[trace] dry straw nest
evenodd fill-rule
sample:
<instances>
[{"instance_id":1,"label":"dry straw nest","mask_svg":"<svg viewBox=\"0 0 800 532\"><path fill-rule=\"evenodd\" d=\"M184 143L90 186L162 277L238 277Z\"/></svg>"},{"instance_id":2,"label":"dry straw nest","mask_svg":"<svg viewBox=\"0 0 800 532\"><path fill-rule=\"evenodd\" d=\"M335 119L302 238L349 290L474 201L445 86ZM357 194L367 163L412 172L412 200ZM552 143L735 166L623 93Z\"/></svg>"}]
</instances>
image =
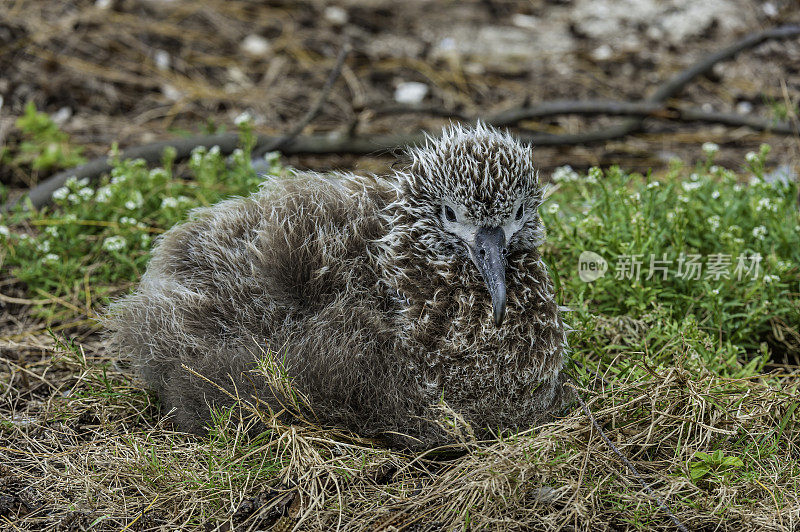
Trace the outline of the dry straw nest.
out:
<instances>
[{"instance_id":1,"label":"dry straw nest","mask_svg":"<svg viewBox=\"0 0 800 532\"><path fill-rule=\"evenodd\" d=\"M3 415L13 421L2 426L3 441L0 452L0 520L19 529L61 530L66 529L128 529L285 530L437 530L472 529L519 530L672 529L672 524L602 440L583 411L576 407L551 423L501 440L478 442L453 418L463 444L418 455L400 452L303 420L288 424L281 413L265 413L244 398L208 440L172 432L139 385L98 356L85 354L101 346L88 342L82 347L39 344L40 360L26 363L28 379L40 384L26 389L3 368ZM800 521L795 465L798 452L796 373L751 379L727 379L709 375L691 378L685 370L675 367L651 372L648 378L579 390L609 436L683 523L691 530L794 530ZM721 472L692 482L688 472L696 451L733 449L751 473ZM254 416L269 429L256 438L245 429ZM296 409L303 399L289 392L285 408ZM281 378L264 366L261 378Z\"/></svg>"}]
</instances>

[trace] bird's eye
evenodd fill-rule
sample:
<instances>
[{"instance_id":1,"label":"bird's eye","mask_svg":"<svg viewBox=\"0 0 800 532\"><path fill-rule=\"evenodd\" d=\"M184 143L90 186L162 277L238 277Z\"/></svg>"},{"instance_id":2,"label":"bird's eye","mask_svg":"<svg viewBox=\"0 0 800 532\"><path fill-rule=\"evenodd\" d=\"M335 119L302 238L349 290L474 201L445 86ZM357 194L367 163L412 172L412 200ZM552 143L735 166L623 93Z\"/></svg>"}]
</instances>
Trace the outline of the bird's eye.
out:
<instances>
[{"instance_id":1,"label":"bird's eye","mask_svg":"<svg viewBox=\"0 0 800 532\"><path fill-rule=\"evenodd\" d=\"M524 215L524 205L520 205L516 213L515 218L517 221L521 220Z\"/></svg>"},{"instance_id":2,"label":"bird's eye","mask_svg":"<svg viewBox=\"0 0 800 532\"><path fill-rule=\"evenodd\" d=\"M445 205L443 210L445 218L448 222L455 222L456 220L456 215L453 209L449 206Z\"/></svg>"}]
</instances>

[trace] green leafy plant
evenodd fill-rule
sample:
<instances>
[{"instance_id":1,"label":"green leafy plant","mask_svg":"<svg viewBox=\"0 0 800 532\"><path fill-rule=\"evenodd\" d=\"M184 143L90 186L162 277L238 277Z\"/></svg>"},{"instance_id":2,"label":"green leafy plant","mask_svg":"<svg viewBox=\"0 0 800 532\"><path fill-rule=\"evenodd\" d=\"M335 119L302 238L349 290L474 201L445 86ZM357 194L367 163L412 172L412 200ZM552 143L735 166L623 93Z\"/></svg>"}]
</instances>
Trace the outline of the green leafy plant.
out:
<instances>
[{"instance_id":1,"label":"green leafy plant","mask_svg":"<svg viewBox=\"0 0 800 532\"><path fill-rule=\"evenodd\" d=\"M82 148L72 145L69 137L66 133L62 132L50 116L37 110L34 102L29 102L26 106L23 116L18 118L15 125L20 131L22 140L15 150L7 149L0 159L7 163L20 166L29 166L33 169L42 171L65 168L81 164L86 161L82 156Z\"/></svg>"},{"instance_id":2,"label":"green leafy plant","mask_svg":"<svg viewBox=\"0 0 800 532\"><path fill-rule=\"evenodd\" d=\"M678 165L659 180L650 175L628 174L614 166L606 172L594 167L584 177L568 168L558 169L553 176L559 188L542 207L542 216L549 230L545 252L552 271L556 271L567 305L577 310L575 314L582 322L598 315L643 317L656 313L659 319L647 321L662 326L674 321L682 332L690 324L703 333L707 351L736 349L743 358L752 359L762 352L762 343L786 352L800 352L800 301L797 296L800 280L800 215L797 182L789 180L772 180L764 171L769 146L747 154L744 172L750 179L743 183L739 174L713 164L714 145L708 145L706 163L687 173ZM607 264L607 272L589 283L579 276L583 252L593 252Z\"/></svg>"},{"instance_id":3,"label":"green leafy plant","mask_svg":"<svg viewBox=\"0 0 800 532\"><path fill-rule=\"evenodd\" d=\"M135 281L144 272L153 238L184 218L190 209L214 204L227 196L249 194L268 178L278 175L283 171L276 154L268 154L269 167L263 175L257 175L251 165L250 152L254 138L250 125L242 125L241 147L228 157L223 156L218 147L195 149L188 163L189 180L178 178L173 171L174 151L166 151L160 167L149 169L143 159L121 160L112 149L113 169L95 185L84 179L71 178L53 193L53 205L37 211L20 208L0 218L0 241L7 251L3 267L11 270L12 275L29 287L34 297L49 299L65 297L79 302L106 293L108 289L122 283ZM44 308L45 312L58 308L65 310L63 304Z\"/></svg>"},{"instance_id":4,"label":"green leafy plant","mask_svg":"<svg viewBox=\"0 0 800 532\"><path fill-rule=\"evenodd\" d=\"M729 455L725 456L721 450L717 450L710 454L698 451L688 465L690 478L695 482L709 477L720 478L734 473L735 468L743 467L745 463L738 457Z\"/></svg>"}]
</instances>

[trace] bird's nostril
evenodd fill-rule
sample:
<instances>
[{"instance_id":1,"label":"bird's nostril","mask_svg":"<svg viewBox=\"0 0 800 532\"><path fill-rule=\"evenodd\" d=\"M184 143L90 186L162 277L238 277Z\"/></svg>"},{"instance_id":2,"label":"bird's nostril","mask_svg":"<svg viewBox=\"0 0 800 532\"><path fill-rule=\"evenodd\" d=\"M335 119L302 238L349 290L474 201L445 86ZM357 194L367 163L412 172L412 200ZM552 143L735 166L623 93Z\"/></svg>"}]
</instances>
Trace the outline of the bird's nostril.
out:
<instances>
[{"instance_id":1,"label":"bird's nostril","mask_svg":"<svg viewBox=\"0 0 800 532\"><path fill-rule=\"evenodd\" d=\"M479 255L481 259L485 259L486 255L486 250L484 249L480 249L479 251Z\"/></svg>"},{"instance_id":2,"label":"bird's nostril","mask_svg":"<svg viewBox=\"0 0 800 532\"><path fill-rule=\"evenodd\" d=\"M505 247L504 246L501 250L501 252L504 257L508 255L508 249Z\"/></svg>"}]
</instances>

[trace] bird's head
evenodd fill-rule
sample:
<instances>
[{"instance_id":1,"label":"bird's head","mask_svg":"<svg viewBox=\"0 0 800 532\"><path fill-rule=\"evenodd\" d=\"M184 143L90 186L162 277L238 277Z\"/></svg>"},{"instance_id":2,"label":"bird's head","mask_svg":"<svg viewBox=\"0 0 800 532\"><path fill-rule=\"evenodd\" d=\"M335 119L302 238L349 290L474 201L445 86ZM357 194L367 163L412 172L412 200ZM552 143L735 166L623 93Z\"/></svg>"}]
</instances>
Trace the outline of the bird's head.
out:
<instances>
[{"instance_id":1,"label":"bird's head","mask_svg":"<svg viewBox=\"0 0 800 532\"><path fill-rule=\"evenodd\" d=\"M533 163L532 149L506 133L479 122L471 127L452 124L437 138L428 137L423 145L410 148L406 153L409 160L405 170L398 172L401 182L406 213L413 221L417 244L435 255L438 260L470 260L480 273L492 298L494 323L499 327L505 315L506 297L506 266L509 259L518 253L529 251L542 243L544 231L537 209L542 202L542 192Z\"/></svg>"}]
</instances>

